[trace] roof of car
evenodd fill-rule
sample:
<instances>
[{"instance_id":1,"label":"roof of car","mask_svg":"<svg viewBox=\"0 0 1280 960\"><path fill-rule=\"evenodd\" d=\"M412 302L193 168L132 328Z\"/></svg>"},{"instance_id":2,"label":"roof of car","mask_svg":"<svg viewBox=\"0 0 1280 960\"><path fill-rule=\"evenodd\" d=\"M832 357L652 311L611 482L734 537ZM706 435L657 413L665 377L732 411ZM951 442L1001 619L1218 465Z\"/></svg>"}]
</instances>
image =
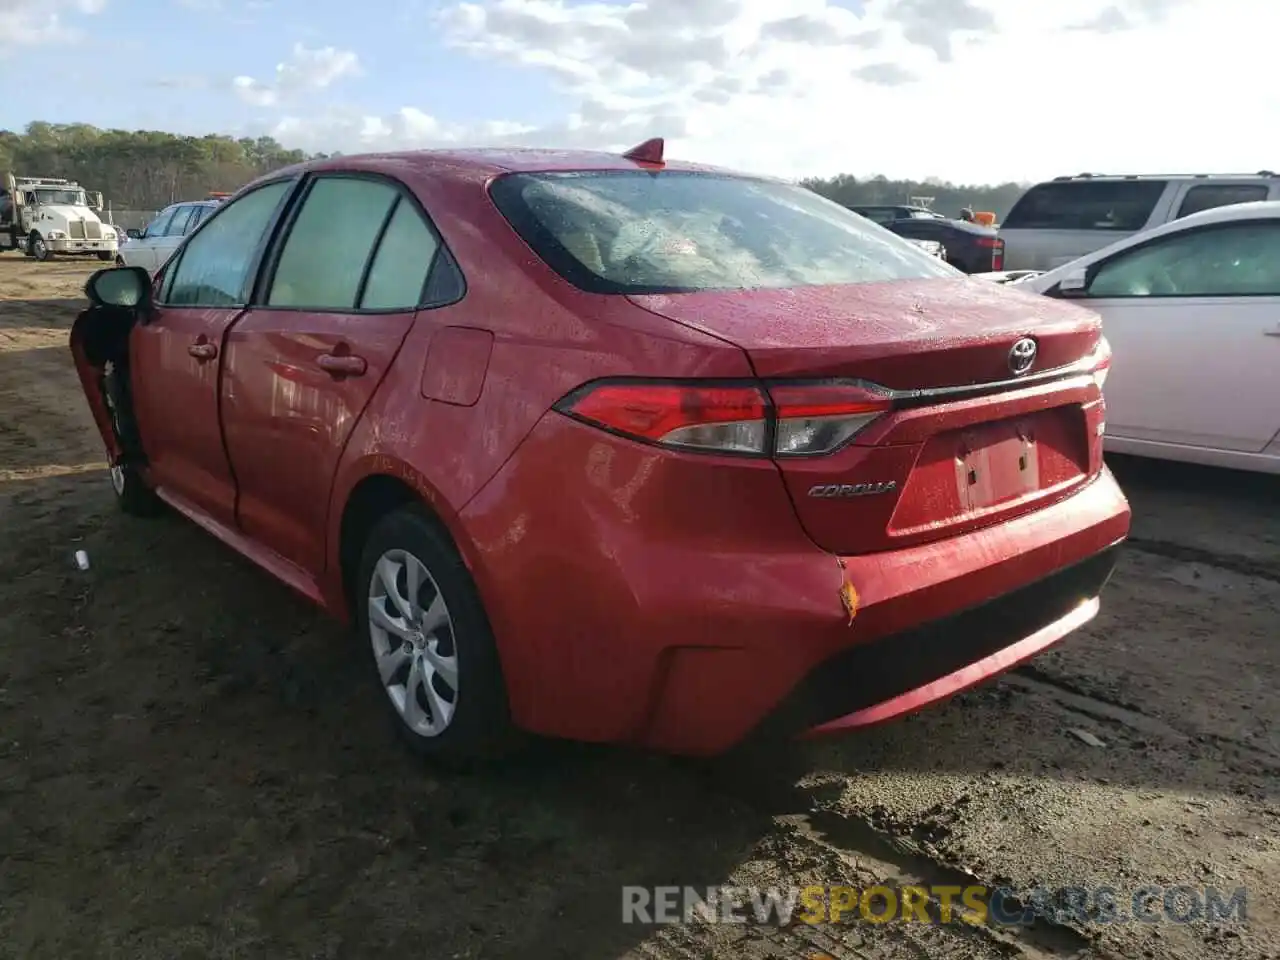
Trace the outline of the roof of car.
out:
<instances>
[{"instance_id":1,"label":"roof of car","mask_svg":"<svg viewBox=\"0 0 1280 960\"><path fill-rule=\"evenodd\" d=\"M597 170L652 170L653 166L628 159L620 153L582 150L558 150L538 148L458 148L355 154L305 162L275 173L353 167L374 170L381 168L408 168L417 173L435 173L470 174L485 178L505 173ZM668 159L662 163L662 169L674 171L746 175L726 168Z\"/></svg>"},{"instance_id":2,"label":"roof of car","mask_svg":"<svg viewBox=\"0 0 1280 960\"><path fill-rule=\"evenodd\" d=\"M1104 181L1189 180L1213 181L1218 180L1242 180L1276 178L1278 173L1270 170L1261 170L1250 173L1184 173L1120 174L1084 173L1054 177L1049 183Z\"/></svg>"},{"instance_id":3,"label":"roof of car","mask_svg":"<svg viewBox=\"0 0 1280 960\"><path fill-rule=\"evenodd\" d=\"M1156 229L1165 232L1174 232L1178 229L1201 224L1239 220L1280 217L1280 201L1254 201L1213 207L1170 222Z\"/></svg>"}]
</instances>

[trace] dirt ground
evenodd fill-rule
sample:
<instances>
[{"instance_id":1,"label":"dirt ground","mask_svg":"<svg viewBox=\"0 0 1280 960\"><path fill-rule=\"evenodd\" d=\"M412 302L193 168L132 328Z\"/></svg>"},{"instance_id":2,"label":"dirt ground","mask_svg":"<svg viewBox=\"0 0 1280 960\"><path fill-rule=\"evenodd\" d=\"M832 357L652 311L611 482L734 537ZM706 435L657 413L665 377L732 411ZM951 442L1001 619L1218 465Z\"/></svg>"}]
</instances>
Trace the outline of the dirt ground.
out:
<instances>
[{"instance_id":1,"label":"dirt ground","mask_svg":"<svg viewBox=\"0 0 1280 960\"><path fill-rule=\"evenodd\" d=\"M5 254L0 271L0 957L145 960L374 957L473 958L845 958L1280 957L1280 483L1273 479L1131 462L1114 463L1136 511L1134 536L1094 624L1028 668L917 717L850 738L797 747L783 760L752 765L692 764L609 749L539 744L498 772L460 777L428 770L392 743L351 638L184 520L135 521L118 514L65 343L83 281L97 263L37 263ZM768 927L696 923L650 927L620 923L622 885L913 883L1114 887L1122 896L1145 885L1247 888L1247 924L1049 922L1013 929L915 924ZM77 570L75 550L87 550L92 569Z\"/></svg>"}]
</instances>

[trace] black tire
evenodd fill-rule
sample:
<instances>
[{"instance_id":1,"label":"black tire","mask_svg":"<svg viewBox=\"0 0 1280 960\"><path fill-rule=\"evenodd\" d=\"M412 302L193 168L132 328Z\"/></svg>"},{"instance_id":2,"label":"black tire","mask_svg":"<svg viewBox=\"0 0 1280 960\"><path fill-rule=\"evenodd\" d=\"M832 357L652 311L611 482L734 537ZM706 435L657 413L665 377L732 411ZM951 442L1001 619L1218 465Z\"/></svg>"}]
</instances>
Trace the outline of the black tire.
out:
<instances>
[{"instance_id":1,"label":"black tire","mask_svg":"<svg viewBox=\"0 0 1280 960\"><path fill-rule=\"evenodd\" d=\"M108 262L118 258L110 251L98 251L96 255L99 261Z\"/></svg>"},{"instance_id":2,"label":"black tire","mask_svg":"<svg viewBox=\"0 0 1280 960\"><path fill-rule=\"evenodd\" d=\"M122 256L117 255L114 260L115 266L119 267L123 267L126 265L124 260Z\"/></svg>"},{"instance_id":3,"label":"black tire","mask_svg":"<svg viewBox=\"0 0 1280 960\"><path fill-rule=\"evenodd\" d=\"M353 590L353 610L356 634L367 652L372 676L398 738L419 756L456 769L499 758L509 752L517 740L511 721L499 656L491 628L472 577L445 532L424 508L414 505L391 512L378 521L366 537ZM410 728L379 673L370 614L370 595L377 564L385 555L401 551L418 560L429 575L418 595L428 606L437 587L447 609L450 629L447 642L441 638L437 651L449 646L456 657L457 681L452 717L438 734L426 735ZM425 702L415 690L418 705ZM407 660L402 673L409 672Z\"/></svg>"},{"instance_id":4,"label":"black tire","mask_svg":"<svg viewBox=\"0 0 1280 960\"><path fill-rule=\"evenodd\" d=\"M28 236L28 247L29 255L42 262L46 262L52 259L54 255L46 243L35 230Z\"/></svg>"},{"instance_id":5,"label":"black tire","mask_svg":"<svg viewBox=\"0 0 1280 960\"><path fill-rule=\"evenodd\" d=\"M119 508L127 515L138 517L154 517L163 511L163 503L132 466L120 465L111 468L109 472L113 491ZM104 398L117 438L123 436L124 429L117 414L116 408L109 390L104 389Z\"/></svg>"},{"instance_id":6,"label":"black tire","mask_svg":"<svg viewBox=\"0 0 1280 960\"><path fill-rule=\"evenodd\" d=\"M118 466L111 469L111 482L120 510L127 515L137 517L153 517L162 512L163 503L145 483L131 466Z\"/></svg>"}]
</instances>

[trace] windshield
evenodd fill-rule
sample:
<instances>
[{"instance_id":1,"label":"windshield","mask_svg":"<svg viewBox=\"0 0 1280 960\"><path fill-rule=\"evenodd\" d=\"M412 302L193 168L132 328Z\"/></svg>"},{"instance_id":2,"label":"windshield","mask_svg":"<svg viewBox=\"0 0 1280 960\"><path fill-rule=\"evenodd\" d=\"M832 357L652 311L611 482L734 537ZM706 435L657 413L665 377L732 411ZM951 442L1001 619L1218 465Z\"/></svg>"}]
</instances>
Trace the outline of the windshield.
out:
<instances>
[{"instance_id":1,"label":"windshield","mask_svg":"<svg viewBox=\"0 0 1280 960\"><path fill-rule=\"evenodd\" d=\"M497 179L490 187L496 205L535 252L568 281L589 292L619 294L664 293L834 285L912 279L955 277L957 272L914 246L802 187L735 176L684 172L593 172L514 174Z\"/></svg>"},{"instance_id":2,"label":"windshield","mask_svg":"<svg viewBox=\"0 0 1280 960\"><path fill-rule=\"evenodd\" d=\"M34 190L39 203L47 205L57 205L88 206L85 192L80 189L41 189Z\"/></svg>"}]
</instances>

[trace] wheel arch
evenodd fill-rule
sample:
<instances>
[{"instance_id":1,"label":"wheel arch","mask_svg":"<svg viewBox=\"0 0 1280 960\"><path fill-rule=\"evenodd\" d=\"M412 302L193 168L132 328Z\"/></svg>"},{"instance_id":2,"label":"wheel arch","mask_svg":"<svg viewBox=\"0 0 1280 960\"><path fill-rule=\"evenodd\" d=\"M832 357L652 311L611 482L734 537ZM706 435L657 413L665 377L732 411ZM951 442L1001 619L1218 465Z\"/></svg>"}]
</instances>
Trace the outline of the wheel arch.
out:
<instances>
[{"instance_id":1,"label":"wheel arch","mask_svg":"<svg viewBox=\"0 0 1280 960\"><path fill-rule=\"evenodd\" d=\"M395 510L411 505L419 506L455 549L475 578L476 550L461 528L459 518L439 493L415 468L395 458L383 455L363 458L346 471L334 503L341 508L331 511L327 588L331 606L346 619L350 617L354 598L354 580L364 542L373 526L383 517Z\"/></svg>"}]
</instances>

